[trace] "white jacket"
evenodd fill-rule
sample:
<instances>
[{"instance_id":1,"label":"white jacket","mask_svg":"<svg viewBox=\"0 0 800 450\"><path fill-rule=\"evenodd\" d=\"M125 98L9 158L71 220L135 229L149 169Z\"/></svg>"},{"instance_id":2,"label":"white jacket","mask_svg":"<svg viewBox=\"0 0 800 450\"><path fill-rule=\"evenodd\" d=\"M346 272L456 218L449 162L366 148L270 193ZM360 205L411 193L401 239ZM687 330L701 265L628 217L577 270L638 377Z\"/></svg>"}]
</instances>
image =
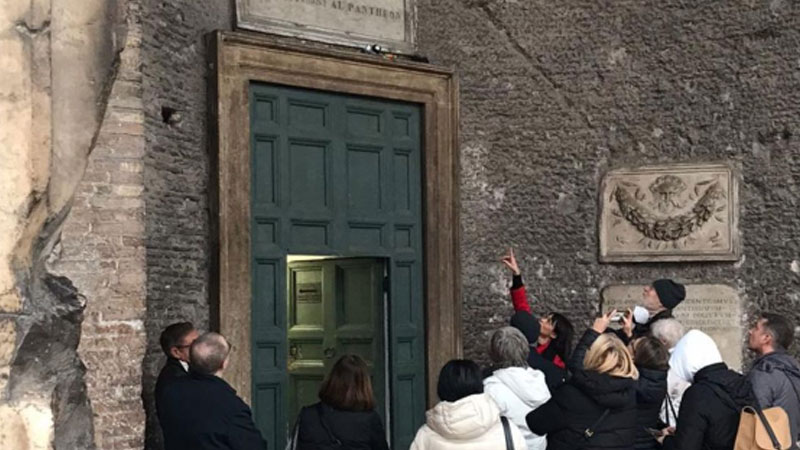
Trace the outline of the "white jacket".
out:
<instances>
[{"instance_id":1,"label":"white jacket","mask_svg":"<svg viewBox=\"0 0 800 450\"><path fill-rule=\"evenodd\" d=\"M709 365L723 361L715 341L711 337L699 330L693 329L686 333L677 343L671 353L667 381L669 397L675 410L675 415L679 415L680 406L683 394L693 382L694 375L703 368ZM666 421L666 400L662 406L662 420ZM670 425L674 426L676 421L670 413Z\"/></svg>"},{"instance_id":2,"label":"white jacket","mask_svg":"<svg viewBox=\"0 0 800 450\"><path fill-rule=\"evenodd\" d=\"M487 393L468 396L455 402L442 401L426 413L426 424L419 429L414 440L410 446L410 450L506 450L504 430L500 418L500 412L496 404ZM525 440L517 427L513 422L509 421L514 444L514 450L526 450Z\"/></svg>"},{"instance_id":3,"label":"white jacket","mask_svg":"<svg viewBox=\"0 0 800 450\"><path fill-rule=\"evenodd\" d=\"M544 375L541 371L531 368L511 367L496 370L492 375L484 380L485 392L489 394L496 402L502 415L507 417L518 426L526 441L528 450L546 450L546 438L532 433L526 422L526 415L551 399L551 394L546 384Z\"/></svg>"}]
</instances>

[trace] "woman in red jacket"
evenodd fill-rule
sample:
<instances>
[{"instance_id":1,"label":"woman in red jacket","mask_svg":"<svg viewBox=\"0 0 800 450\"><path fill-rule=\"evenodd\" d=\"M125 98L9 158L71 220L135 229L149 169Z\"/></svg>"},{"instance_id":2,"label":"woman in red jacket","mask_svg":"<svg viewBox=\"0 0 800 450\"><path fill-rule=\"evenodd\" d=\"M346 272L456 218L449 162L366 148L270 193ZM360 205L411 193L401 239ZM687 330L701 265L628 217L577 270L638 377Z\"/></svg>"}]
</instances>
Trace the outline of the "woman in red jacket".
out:
<instances>
[{"instance_id":1,"label":"woman in red jacket","mask_svg":"<svg viewBox=\"0 0 800 450\"><path fill-rule=\"evenodd\" d=\"M533 314L527 300L526 290L522 280L521 273L512 249L510 248L509 253L502 258L502 262L512 271L513 277L511 289L511 299L516 313L512 320L512 325L518 328L525 334L534 350L545 359L551 362L560 369L566 369L565 363L569 358L572 348L574 329L570 321L560 313L551 313L537 319Z\"/></svg>"}]
</instances>

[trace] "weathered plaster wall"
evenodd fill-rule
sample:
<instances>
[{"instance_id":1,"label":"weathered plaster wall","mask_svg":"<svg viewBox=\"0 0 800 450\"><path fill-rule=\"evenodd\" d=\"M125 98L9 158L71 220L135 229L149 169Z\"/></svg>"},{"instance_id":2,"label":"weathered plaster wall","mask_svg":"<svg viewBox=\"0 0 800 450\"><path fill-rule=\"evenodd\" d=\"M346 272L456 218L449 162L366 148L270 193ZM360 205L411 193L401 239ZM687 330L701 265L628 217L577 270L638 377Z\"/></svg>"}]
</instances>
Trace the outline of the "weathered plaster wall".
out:
<instances>
[{"instance_id":1,"label":"weathered plaster wall","mask_svg":"<svg viewBox=\"0 0 800 450\"><path fill-rule=\"evenodd\" d=\"M70 214L65 222L61 242L51 264L52 269L70 278L86 300L85 318L81 326L79 353L87 369L86 379L94 420L95 445L100 449L126 449L143 448L145 413L141 401L141 366L146 342L144 328L145 302L144 201L143 159L145 149L141 67L141 28L138 4L129 1L125 6L127 32L119 58L118 74L108 100L107 110L84 175L79 185Z\"/></svg>"},{"instance_id":2,"label":"weathered plaster wall","mask_svg":"<svg viewBox=\"0 0 800 450\"><path fill-rule=\"evenodd\" d=\"M164 356L158 344L161 329L173 322L189 320L202 329L209 328L209 227L208 192L209 174L207 104L207 81L210 76L207 60L206 34L217 29L230 29L232 20L232 1L199 2L188 0L163 1L142 0L143 16L143 63L145 118L144 123L147 149L144 160L145 202L145 228L147 313L146 317L147 351L143 366L143 400L148 413L147 448L160 448L162 436L154 413L153 391L157 375L164 362Z\"/></svg>"},{"instance_id":3,"label":"weathered plaster wall","mask_svg":"<svg viewBox=\"0 0 800 450\"><path fill-rule=\"evenodd\" d=\"M6 2L0 9L0 116L0 140L3 144L2 175L0 179L0 311L0 447L9 449L46 448L93 449L92 417L84 379L85 369L77 353L85 299L69 278L51 273L48 264L52 248L59 242L61 229L105 114L107 97L116 74L120 44L125 38L124 14L116 1L39 0L30 2Z\"/></svg>"},{"instance_id":4,"label":"weathered plaster wall","mask_svg":"<svg viewBox=\"0 0 800 450\"><path fill-rule=\"evenodd\" d=\"M578 1L419 0L419 50L435 63L456 67L461 83L462 234L465 349L468 357L485 359L485 333L506 321L510 310L506 296L509 275L497 261L508 245L516 248L538 311L557 310L587 320L596 311L602 286L624 282L647 282L662 275L692 282L723 282L738 287L748 309L765 308L785 313L800 325L800 216L797 212L800 180L800 3L788 1L721 3L717 2L647 1L584 2ZM645 264L597 264L597 193L603 172L618 166L695 161L731 161L742 174L740 223L744 257L737 263Z\"/></svg>"}]
</instances>

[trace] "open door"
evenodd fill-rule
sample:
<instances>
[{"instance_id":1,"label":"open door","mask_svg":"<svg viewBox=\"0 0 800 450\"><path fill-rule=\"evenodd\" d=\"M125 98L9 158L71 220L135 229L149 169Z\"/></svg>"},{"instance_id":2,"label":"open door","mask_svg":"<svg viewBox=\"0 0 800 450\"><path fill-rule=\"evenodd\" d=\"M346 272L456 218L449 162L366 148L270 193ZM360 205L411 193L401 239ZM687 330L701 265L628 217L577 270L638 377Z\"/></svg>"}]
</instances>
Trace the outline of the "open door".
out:
<instances>
[{"instance_id":1,"label":"open door","mask_svg":"<svg viewBox=\"0 0 800 450\"><path fill-rule=\"evenodd\" d=\"M384 316L384 283L385 263L383 259L363 258L290 261L287 272L288 332L289 418L294 421L301 407L318 402L318 391L321 383L339 357L345 354L357 354L367 362L371 373L373 388L376 398L376 409L385 421L386 362Z\"/></svg>"}]
</instances>

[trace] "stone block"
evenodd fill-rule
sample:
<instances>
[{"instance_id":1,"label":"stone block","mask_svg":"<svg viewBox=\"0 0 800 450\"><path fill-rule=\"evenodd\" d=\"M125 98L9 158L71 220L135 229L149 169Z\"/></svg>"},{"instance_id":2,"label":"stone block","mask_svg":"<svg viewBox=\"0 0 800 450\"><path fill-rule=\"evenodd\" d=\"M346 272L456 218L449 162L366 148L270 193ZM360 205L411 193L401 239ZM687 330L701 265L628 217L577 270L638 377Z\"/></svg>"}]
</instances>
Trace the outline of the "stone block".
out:
<instances>
[{"instance_id":1,"label":"stone block","mask_svg":"<svg viewBox=\"0 0 800 450\"><path fill-rule=\"evenodd\" d=\"M686 289L686 299L673 310L674 317L682 323L686 331L693 329L698 329L706 333L714 339L725 361L732 369L739 370L742 365L742 349L744 330L742 323L743 313L738 291L730 286L719 284L687 284ZM609 311L613 309L623 310L630 308L641 302L644 285L611 285L602 290L602 311Z\"/></svg>"},{"instance_id":2,"label":"stone block","mask_svg":"<svg viewBox=\"0 0 800 450\"><path fill-rule=\"evenodd\" d=\"M670 165L665 166L615 170L608 173L604 179L600 192L600 259L604 262L726 260L737 260L739 256L737 183L730 167L723 165Z\"/></svg>"},{"instance_id":3,"label":"stone block","mask_svg":"<svg viewBox=\"0 0 800 450\"><path fill-rule=\"evenodd\" d=\"M343 0L309 0L297 1L275 0L236 0L237 25L242 28L347 45L381 44L394 52L410 52L414 50L415 32L415 0L364 0L357 3Z\"/></svg>"}]
</instances>

